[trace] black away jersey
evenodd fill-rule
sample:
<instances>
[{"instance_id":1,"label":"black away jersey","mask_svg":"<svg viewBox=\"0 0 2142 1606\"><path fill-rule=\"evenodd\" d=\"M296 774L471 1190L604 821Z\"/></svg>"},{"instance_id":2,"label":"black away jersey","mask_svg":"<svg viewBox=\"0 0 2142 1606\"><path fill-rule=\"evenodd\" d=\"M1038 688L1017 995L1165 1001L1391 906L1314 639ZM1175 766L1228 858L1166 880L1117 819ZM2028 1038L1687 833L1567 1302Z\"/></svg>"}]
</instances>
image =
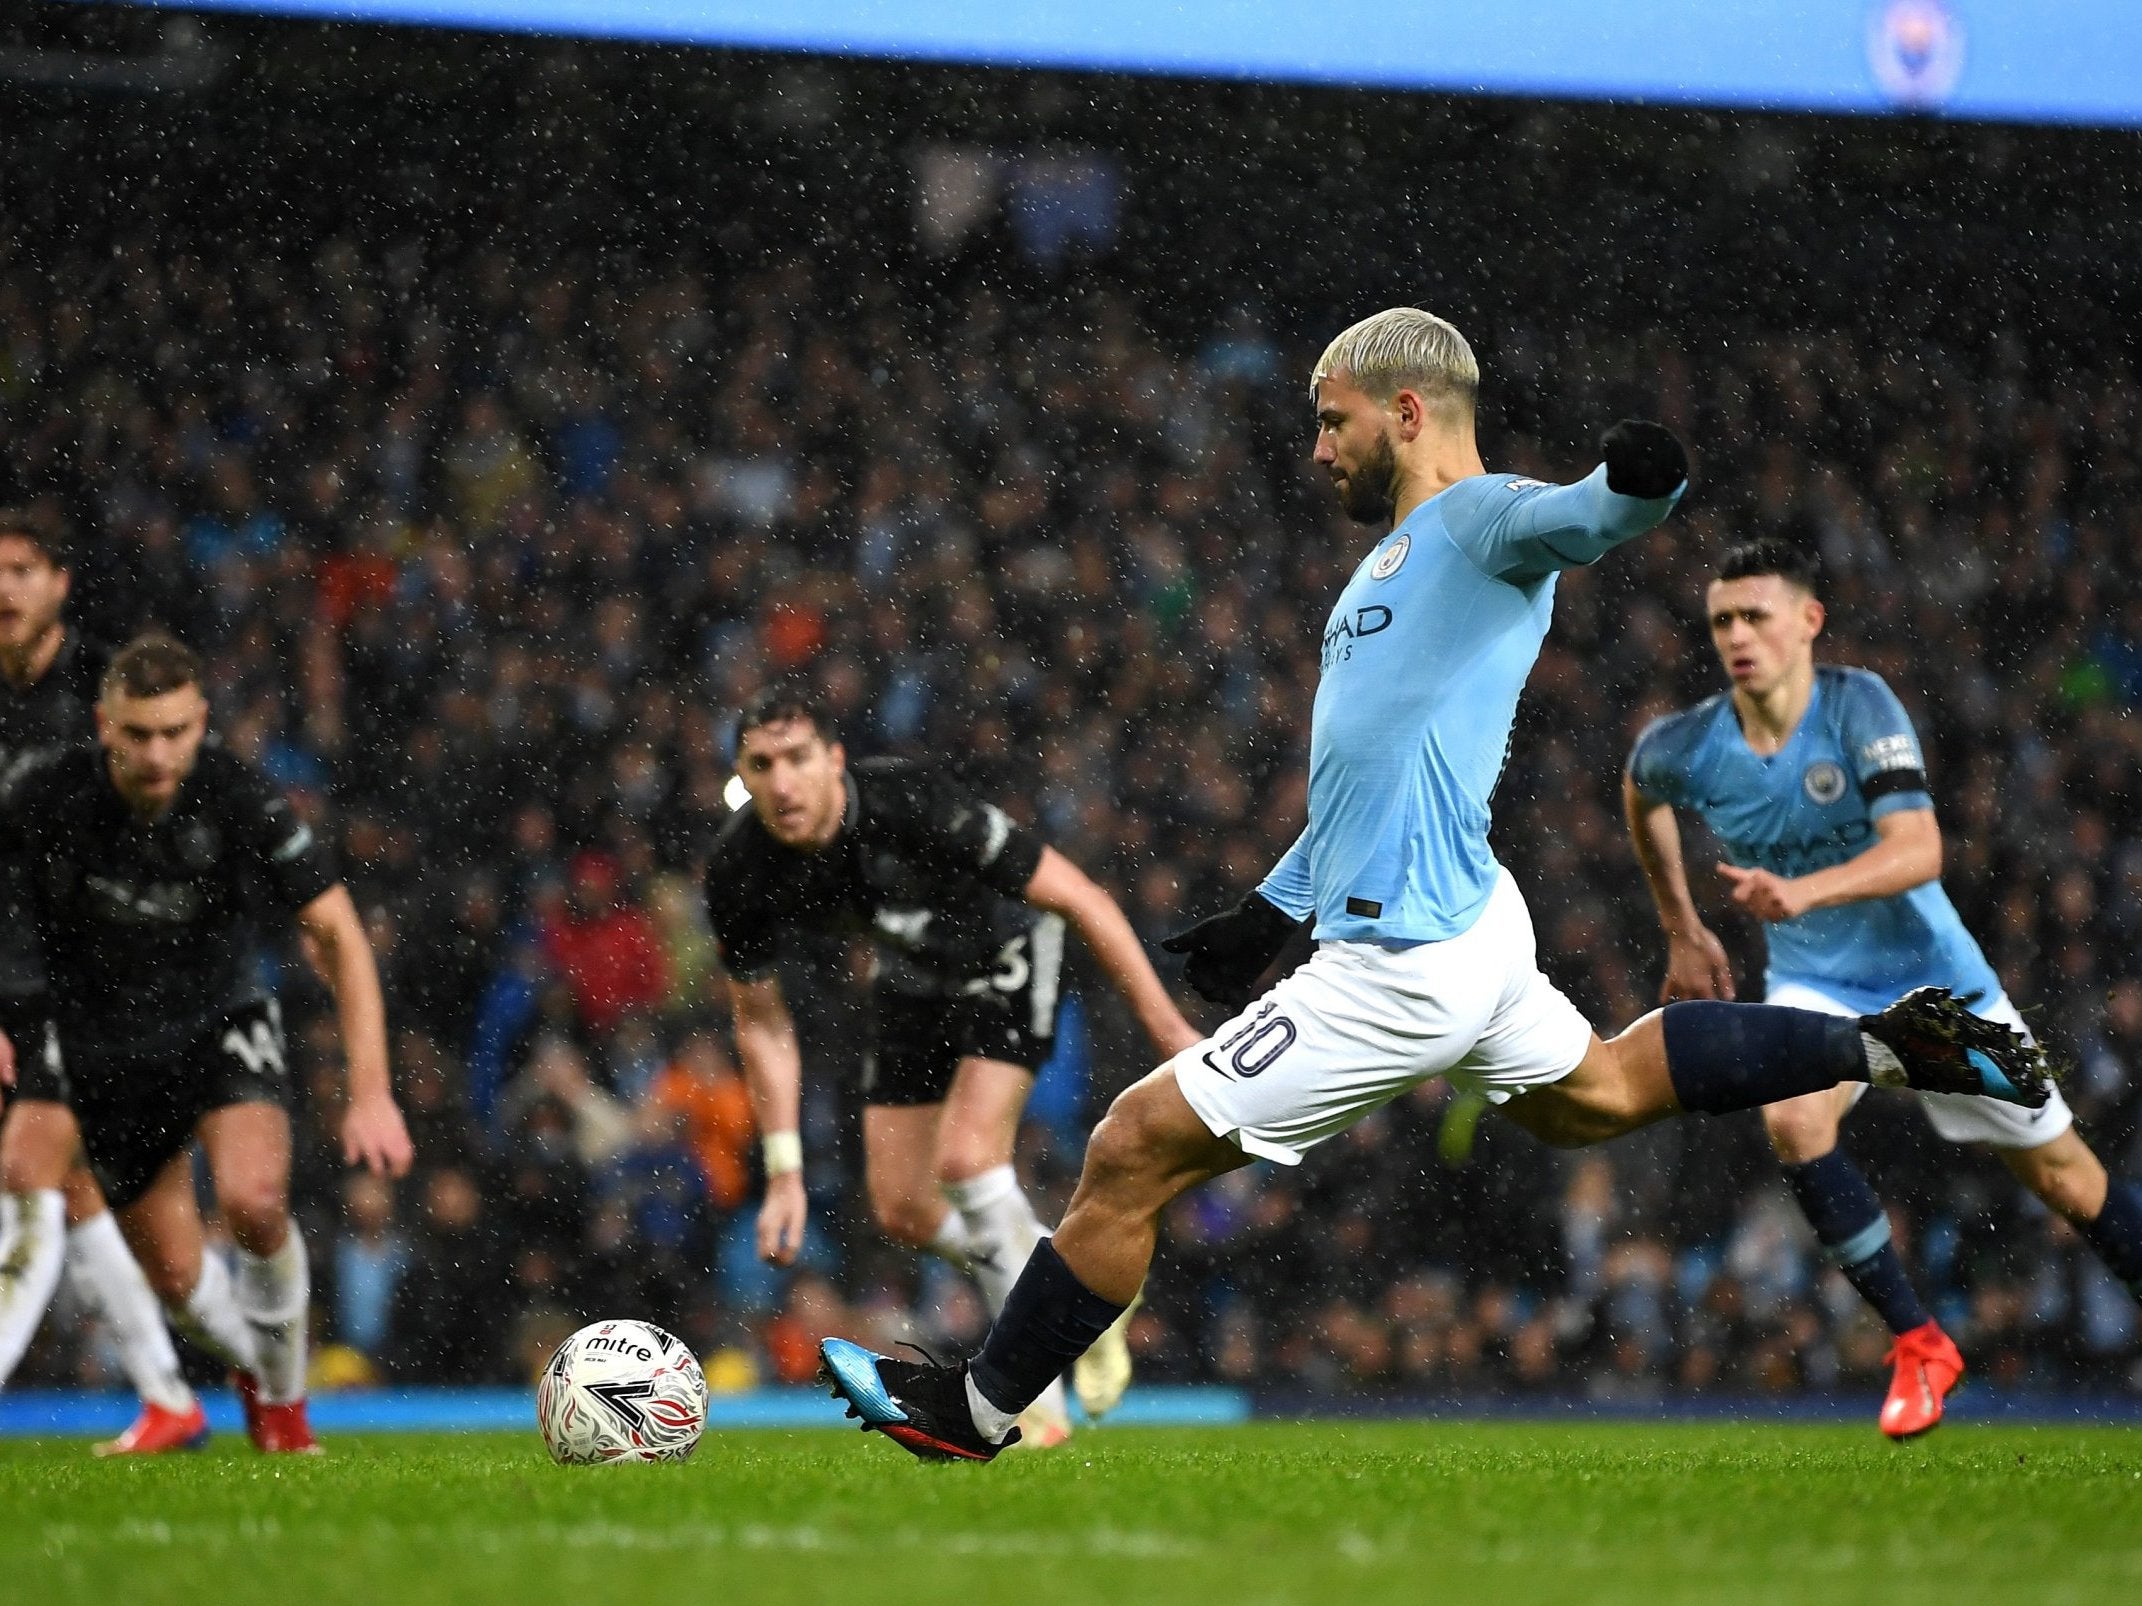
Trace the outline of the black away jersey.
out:
<instances>
[{"instance_id":1,"label":"black away jersey","mask_svg":"<svg viewBox=\"0 0 2142 1606\"><path fill-rule=\"evenodd\" d=\"M339 882L330 850L261 775L211 742L170 806L154 820L140 820L114 788L100 748L76 747L32 758L0 791L0 860L18 867L49 978L53 1011L68 1055L137 1058L177 1053L225 1013L264 996L251 964L254 916L264 910L286 918Z\"/></svg>"},{"instance_id":2,"label":"black away jersey","mask_svg":"<svg viewBox=\"0 0 2142 1606\"><path fill-rule=\"evenodd\" d=\"M93 709L109 651L69 628L57 656L36 681L20 687L0 674L0 789L34 754L91 740L94 734ZM17 867L0 863L0 997L17 998L40 992L44 981Z\"/></svg>"},{"instance_id":3,"label":"black away jersey","mask_svg":"<svg viewBox=\"0 0 2142 1606\"><path fill-rule=\"evenodd\" d=\"M881 945L878 985L892 992L939 997L992 972L1005 945L1025 930L1035 916L1022 897L1042 857L1042 843L995 806L977 799L942 773L906 760L879 759L858 763L849 771L847 804L838 835L821 850L787 848L769 833L748 804L732 814L716 839L705 871L705 898L726 967L741 979L755 979L769 971L788 932L799 928L869 934Z\"/></svg>"}]
</instances>

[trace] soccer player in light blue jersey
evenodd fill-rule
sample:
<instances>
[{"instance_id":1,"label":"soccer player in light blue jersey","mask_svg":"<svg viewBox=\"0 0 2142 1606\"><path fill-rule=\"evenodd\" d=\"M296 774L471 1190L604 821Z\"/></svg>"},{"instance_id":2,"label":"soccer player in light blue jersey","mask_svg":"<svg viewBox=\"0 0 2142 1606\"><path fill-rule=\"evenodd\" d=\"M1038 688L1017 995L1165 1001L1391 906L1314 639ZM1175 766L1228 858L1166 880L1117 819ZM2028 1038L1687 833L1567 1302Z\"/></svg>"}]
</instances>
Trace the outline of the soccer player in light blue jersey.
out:
<instances>
[{"instance_id":1,"label":"soccer player in light blue jersey","mask_svg":"<svg viewBox=\"0 0 2142 1606\"><path fill-rule=\"evenodd\" d=\"M1171 940L1194 988L1238 1010L1231 1021L1121 1094L1090 1138L1078 1191L1055 1237L1035 1247L978 1355L962 1368L891 1360L837 1338L821 1346L828 1377L852 1413L922 1457L989 1460L1010 1440L1014 1418L1117 1319L1144 1280L1161 1212L1182 1191L1258 1157L1284 1164L1436 1075L1478 1092L1535 1135L1568 1147L1601 1141L1678 1111L1724 1113L1856 1081L1994 1093L2030 1106L2048 1097L2041 1056L2020 1035L1931 992L1862 1018L1712 1001L1675 1004L1604 1042L1539 971L1525 900L1488 849L1489 808L1521 692L1548 627L1558 572L1594 562L1663 521L1686 486L1686 453L1662 426L1626 421L1606 432L1600 467L1570 486L1487 472L1474 439L1477 362L1458 330L1423 311L1398 307L1356 324L1334 340L1312 373L1316 456L1352 518L1383 530L1337 598L1326 625L1313 720L1308 824L1300 839L1243 905ZM1252 1002L1250 992L1288 937L1308 922L1321 946L1307 963Z\"/></svg>"},{"instance_id":2,"label":"soccer player in light blue jersey","mask_svg":"<svg viewBox=\"0 0 2142 1606\"><path fill-rule=\"evenodd\" d=\"M1812 561L1787 543L1769 538L1729 551L1707 590L1707 621L1733 688L1649 726L1633 748L1623 784L1626 818L1669 941L1662 1000L1732 998L1734 980L1723 948L1696 911L1681 850L1677 809L1698 816L1722 844L1733 901L1763 923L1768 944L1767 1001L1849 1017L1877 1010L1916 987L1943 986L2019 1032L2025 1025L1940 885L1942 845L1916 731L1888 685L1867 670L1815 664L1814 644L1825 622ZM1839 1146L1840 1123L1866 1089L1855 1081L1767 1106L1761 1114L1787 1179L1826 1253L1895 1333L1892 1382L1879 1424L1894 1439L1933 1429L1964 1366L1956 1347L1924 1308L1890 1239L1890 1223L1866 1178ZM1944 1139L1987 1144L2037 1197L2072 1223L2128 1288L2142 1295L2142 1190L2108 1178L2057 1091L2034 1109L1979 1096L1922 1091L1925 1114Z\"/></svg>"}]
</instances>

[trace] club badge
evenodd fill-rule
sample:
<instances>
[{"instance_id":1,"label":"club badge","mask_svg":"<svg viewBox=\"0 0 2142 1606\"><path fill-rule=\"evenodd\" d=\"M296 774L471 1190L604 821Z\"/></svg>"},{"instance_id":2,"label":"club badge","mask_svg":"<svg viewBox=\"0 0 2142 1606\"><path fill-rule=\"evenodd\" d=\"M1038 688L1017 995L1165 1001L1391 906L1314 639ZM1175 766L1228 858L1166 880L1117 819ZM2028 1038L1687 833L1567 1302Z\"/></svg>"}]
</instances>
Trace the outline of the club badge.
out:
<instances>
[{"instance_id":1,"label":"club badge","mask_svg":"<svg viewBox=\"0 0 2142 1606\"><path fill-rule=\"evenodd\" d=\"M1837 763L1825 760L1814 764L1807 769L1803 778L1803 786L1808 798L1820 805L1832 804L1842 797L1846 789L1846 775Z\"/></svg>"},{"instance_id":2,"label":"club badge","mask_svg":"<svg viewBox=\"0 0 2142 1606\"><path fill-rule=\"evenodd\" d=\"M1395 574L1405 561L1410 551L1410 535L1402 535L1379 555L1370 570L1372 580L1381 581Z\"/></svg>"}]
</instances>

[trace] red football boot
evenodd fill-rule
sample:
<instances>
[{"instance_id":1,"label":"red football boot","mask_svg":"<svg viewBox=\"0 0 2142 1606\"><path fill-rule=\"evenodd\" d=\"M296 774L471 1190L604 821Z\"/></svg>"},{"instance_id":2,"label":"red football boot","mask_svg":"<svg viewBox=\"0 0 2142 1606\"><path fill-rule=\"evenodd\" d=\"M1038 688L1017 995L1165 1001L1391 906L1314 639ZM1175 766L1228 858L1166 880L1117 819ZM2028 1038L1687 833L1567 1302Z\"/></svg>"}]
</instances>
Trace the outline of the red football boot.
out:
<instances>
[{"instance_id":1,"label":"red football boot","mask_svg":"<svg viewBox=\"0 0 2142 1606\"><path fill-rule=\"evenodd\" d=\"M1881 1432L1895 1440L1907 1439L1929 1431L1941 1423L1946 1397L1956 1386L1964 1370L1964 1361L1954 1344L1935 1322L1931 1321L1898 1336L1884 1358L1894 1367L1892 1381L1880 1415Z\"/></svg>"},{"instance_id":2,"label":"red football boot","mask_svg":"<svg viewBox=\"0 0 2142 1606\"><path fill-rule=\"evenodd\" d=\"M257 1380L252 1373L241 1370L232 1374L243 1407L248 1433L255 1448L264 1453L323 1454L309 1424L305 1400L301 1399L281 1405L265 1403L259 1397Z\"/></svg>"},{"instance_id":3,"label":"red football boot","mask_svg":"<svg viewBox=\"0 0 2142 1606\"><path fill-rule=\"evenodd\" d=\"M201 1448L209 1438L209 1426L202 1406L197 1401L184 1413L146 1401L134 1423L116 1438L92 1445L93 1453L100 1457L152 1454Z\"/></svg>"}]
</instances>

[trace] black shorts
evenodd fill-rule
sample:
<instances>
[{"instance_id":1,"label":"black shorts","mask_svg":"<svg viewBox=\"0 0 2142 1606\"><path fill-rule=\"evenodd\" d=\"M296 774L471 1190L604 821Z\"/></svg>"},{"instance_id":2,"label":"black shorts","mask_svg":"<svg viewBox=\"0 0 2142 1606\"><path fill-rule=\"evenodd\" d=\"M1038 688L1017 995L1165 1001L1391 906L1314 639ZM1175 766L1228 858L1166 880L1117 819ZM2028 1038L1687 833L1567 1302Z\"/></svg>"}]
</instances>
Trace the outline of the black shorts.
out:
<instances>
[{"instance_id":1,"label":"black shorts","mask_svg":"<svg viewBox=\"0 0 2142 1606\"><path fill-rule=\"evenodd\" d=\"M110 1205L119 1209L140 1199L170 1161L190 1148L200 1118L219 1108L250 1102L289 1103L289 1076L279 1008L271 1001L239 1007L202 1032L177 1055L143 1059L73 1056L64 1070L65 1100L76 1114L89 1163Z\"/></svg>"},{"instance_id":2,"label":"black shorts","mask_svg":"<svg viewBox=\"0 0 2142 1606\"><path fill-rule=\"evenodd\" d=\"M28 996L0 997L0 1033L5 1033L14 1051L16 1083L2 1103L18 1099L65 1102L65 1079L56 1027L51 1017L49 998L42 994Z\"/></svg>"},{"instance_id":3,"label":"black shorts","mask_svg":"<svg viewBox=\"0 0 2142 1606\"><path fill-rule=\"evenodd\" d=\"M864 1104L911 1107L943 1102L961 1060L988 1058L1038 1070L1053 1052L1061 985L1065 925L1060 915L1044 915L1000 950L998 969L940 997L921 998L877 989L873 994L873 1038L864 1060L861 1087Z\"/></svg>"}]
</instances>

